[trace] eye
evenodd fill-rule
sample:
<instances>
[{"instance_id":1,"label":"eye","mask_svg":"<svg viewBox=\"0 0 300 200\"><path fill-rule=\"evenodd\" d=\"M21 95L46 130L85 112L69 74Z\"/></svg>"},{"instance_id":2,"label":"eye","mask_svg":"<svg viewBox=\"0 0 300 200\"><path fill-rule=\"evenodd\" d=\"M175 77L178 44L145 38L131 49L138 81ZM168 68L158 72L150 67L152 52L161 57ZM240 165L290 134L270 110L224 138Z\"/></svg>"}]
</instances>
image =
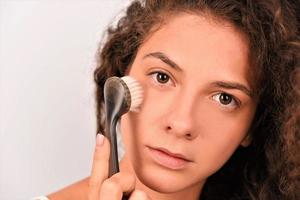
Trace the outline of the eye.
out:
<instances>
[{"instance_id":1,"label":"eye","mask_svg":"<svg viewBox=\"0 0 300 200\"><path fill-rule=\"evenodd\" d=\"M219 93L213 96L213 99L221 103L221 106L230 108L234 108L239 107L240 104L238 100L235 99L232 95L222 92L223 93Z\"/></svg>"},{"instance_id":2,"label":"eye","mask_svg":"<svg viewBox=\"0 0 300 200\"><path fill-rule=\"evenodd\" d=\"M160 71L154 71L148 74L151 75L155 81L159 83L160 84L167 84L169 82L170 78L170 77L167 73Z\"/></svg>"}]
</instances>

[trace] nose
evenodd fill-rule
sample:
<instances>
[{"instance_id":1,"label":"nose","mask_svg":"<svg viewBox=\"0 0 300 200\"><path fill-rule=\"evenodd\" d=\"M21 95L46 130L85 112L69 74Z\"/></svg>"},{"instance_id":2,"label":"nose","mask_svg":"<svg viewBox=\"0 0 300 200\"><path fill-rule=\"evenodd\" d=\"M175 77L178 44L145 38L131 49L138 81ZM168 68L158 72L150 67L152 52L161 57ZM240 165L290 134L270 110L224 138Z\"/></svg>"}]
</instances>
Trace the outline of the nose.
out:
<instances>
[{"instance_id":1,"label":"nose","mask_svg":"<svg viewBox=\"0 0 300 200\"><path fill-rule=\"evenodd\" d=\"M188 140L192 140L196 138L197 137L197 133L195 130L196 125L195 122L195 113L196 111L195 106L196 98L191 97L191 93L185 92L185 94L179 94L175 97L170 105L170 107L168 107L169 111L165 117L165 130L167 133L175 135L177 137L182 137Z\"/></svg>"}]
</instances>

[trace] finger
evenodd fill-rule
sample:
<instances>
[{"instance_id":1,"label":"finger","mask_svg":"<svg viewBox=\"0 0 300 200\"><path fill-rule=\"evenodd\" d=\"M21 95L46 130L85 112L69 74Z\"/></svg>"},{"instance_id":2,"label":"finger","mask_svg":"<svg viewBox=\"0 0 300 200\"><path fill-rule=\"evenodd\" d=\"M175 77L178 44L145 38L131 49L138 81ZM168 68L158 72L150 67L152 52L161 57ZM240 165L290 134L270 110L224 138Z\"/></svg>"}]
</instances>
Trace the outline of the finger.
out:
<instances>
[{"instance_id":1,"label":"finger","mask_svg":"<svg viewBox=\"0 0 300 200\"><path fill-rule=\"evenodd\" d=\"M144 191L136 189L136 190L133 191L129 199L130 200L151 200L151 199Z\"/></svg>"},{"instance_id":2,"label":"finger","mask_svg":"<svg viewBox=\"0 0 300 200\"><path fill-rule=\"evenodd\" d=\"M107 180L109 169L109 163L110 145L109 141L101 134L97 134L96 141L96 145L94 153L92 170L91 175L89 181L89 200L98 200L99 198L99 193L101 186L101 185L106 178Z\"/></svg>"},{"instance_id":3,"label":"finger","mask_svg":"<svg viewBox=\"0 0 300 200\"><path fill-rule=\"evenodd\" d=\"M136 181L135 177L133 174L126 172L120 172L115 174L111 177L110 178L105 180L102 185L100 191L100 200L108 200L106 199L113 200L120 200L122 197L124 192L127 196L128 195L134 190Z\"/></svg>"}]
</instances>

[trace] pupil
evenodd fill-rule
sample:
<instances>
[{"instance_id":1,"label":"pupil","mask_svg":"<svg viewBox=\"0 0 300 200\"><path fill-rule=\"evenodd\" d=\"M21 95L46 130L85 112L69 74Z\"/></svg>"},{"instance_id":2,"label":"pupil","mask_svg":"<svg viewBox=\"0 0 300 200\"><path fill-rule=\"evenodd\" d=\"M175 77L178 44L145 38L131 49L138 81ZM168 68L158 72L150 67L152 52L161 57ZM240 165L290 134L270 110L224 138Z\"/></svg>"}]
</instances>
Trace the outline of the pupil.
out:
<instances>
[{"instance_id":1,"label":"pupil","mask_svg":"<svg viewBox=\"0 0 300 200\"><path fill-rule=\"evenodd\" d=\"M157 75L158 80L160 83L164 83L168 82L169 78L167 74L159 73Z\"/></svg>"},{"instance_id":2,"label":"pupil","mask_svg":"<svg viewBox=\"0 0 300 200\"><path fill-rule=\"evenodd\" d=\"M219 99L221 103L226 105L230 103L232 99L232 97L231 96L224 93L222 93L219 98Z\"/></svg>"}]
</instances>

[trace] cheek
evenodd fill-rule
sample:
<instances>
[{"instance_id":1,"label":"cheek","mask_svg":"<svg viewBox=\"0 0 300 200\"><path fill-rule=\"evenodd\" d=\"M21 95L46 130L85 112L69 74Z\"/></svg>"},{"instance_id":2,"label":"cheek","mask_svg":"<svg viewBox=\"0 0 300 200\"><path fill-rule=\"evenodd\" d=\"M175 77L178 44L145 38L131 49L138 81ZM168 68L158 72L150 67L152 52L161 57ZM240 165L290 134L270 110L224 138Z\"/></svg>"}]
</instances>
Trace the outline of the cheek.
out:
<instances>
[{"instance_id":1,"label":"cheek","mask_svg":"<svg viewBox=\"0 0 300 200\"><path fill-rule=\"evenodd\" d=\"M207 108L208 109L204 117L199 115L199 119L198 124L201 124L198 129L199 130L199 136L194 143L192 151L197 152L195 155L195 159L200 168L205 172L210 175L212 174L221 168L231 156L238 147L247 134L249 128L251 123L253 114L251 112L245 111L233 116L226 115L219 112L213 112Z\"/></svg>"},{"instance_id":2,"label":"cheek","mask_svg":"<svg viewBox=\"0 0 300 200\"><path fill-rule=\"evenodd\" d=\"M147 88L147 86L143 85L144 93L143 102L140 111L137 113L133 112L129 112L123 115L121 119L121 132L125 148L125 152L132 162L133 165L138 166L142 164L140 163L144 160L142 152L146 145L155 144L158 142L157 140L162 132L162 125L161 120L166 109L165 107L170 104L171 99L168 99L168 95L164 95L164 99L160 98L160 95L152 89Z\"/></svg>"},{"instance_id":3,"label":"cheek","mask_svg":"<svg viewBox=\"0 0 300 200\"><path fill-rule=\"evenodd\" d=\"M125 148L125 153L130 157L132 157L133 154L131 153L137 152L138 146L137 146L140 142L139 143L140 137L139 139L140 134L137 133L137 124L135 119L134 118L136 117L133 117L131 112L124 114L121 118L121 132Z\"/></svg>"},{"instance_id":4,"label":"cheek","mask_svg":"<svg viewBox=\"0 0 300 200\"><path fill-rule=\"evenodd\" d=\"M153 124L161 123L161 117L165 115L165 114L169 108L172 101L172 96L165 93L158 92L153 89L148 89L145 93L145 98L141 115L142 118L147 120L149 124L150 123L155 123Z\"/></svg>"}]
</instances>

